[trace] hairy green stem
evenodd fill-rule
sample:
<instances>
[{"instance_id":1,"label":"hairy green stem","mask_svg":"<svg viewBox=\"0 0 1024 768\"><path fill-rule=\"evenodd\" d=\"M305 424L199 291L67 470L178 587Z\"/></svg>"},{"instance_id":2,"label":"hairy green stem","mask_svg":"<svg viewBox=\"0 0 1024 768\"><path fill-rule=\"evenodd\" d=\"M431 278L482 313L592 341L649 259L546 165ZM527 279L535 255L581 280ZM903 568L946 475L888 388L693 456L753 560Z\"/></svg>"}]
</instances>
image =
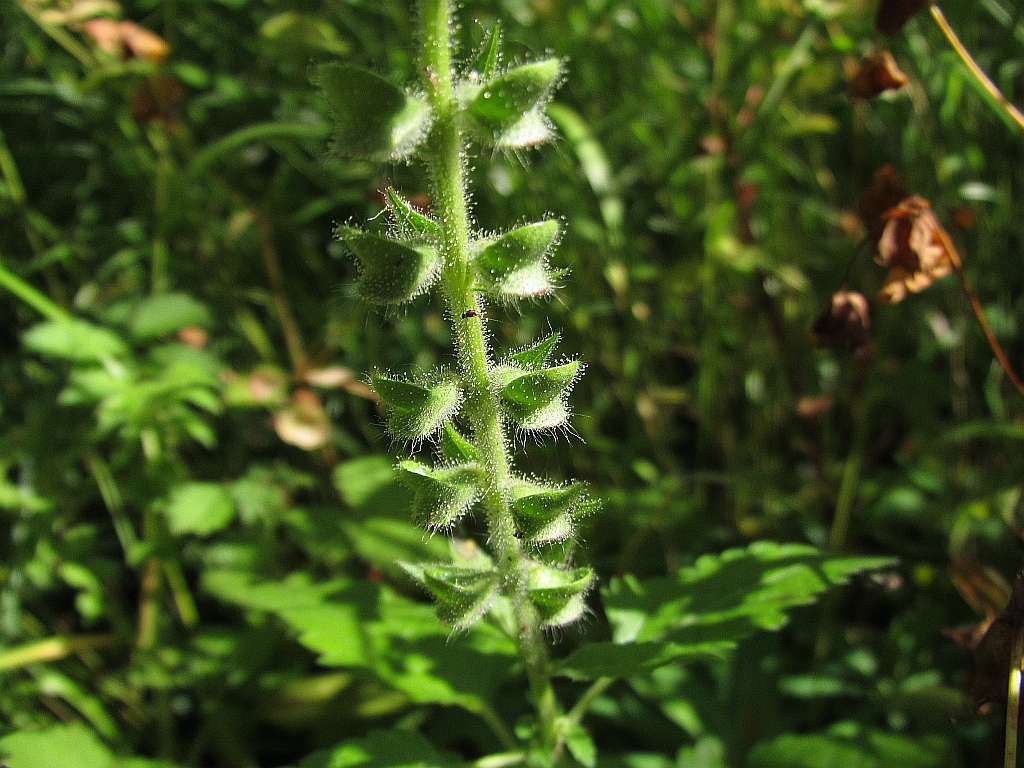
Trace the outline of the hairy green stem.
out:
<instances>
[{"instance_id":1,"label":"hairy green stem","mask_svg":"<svg viewBox=\"0 0 1024 768\"><path fill-rule=\"evenodd\" d=\"M498 399L489 384L490 355L471 275L469 253L469 219L465 174L466 141L459 125L458 107L453 92L450 0L422 0L421 5L422 65L436 119L427 146L428 167L434 186L434 207L444 233L443 285L455 329L458 360L466 402L465 410L486 477L483 504L486 509L489 539L499 573L502 593L511 600L518 630L517 641L538 718L538 742L545 753L553 758L558 740L557 726L558 708L551 682L550 660L536 611L527 597L523 555L509 506L508 490L511 483L511 466Z\"/></svg>"}]
</instances>

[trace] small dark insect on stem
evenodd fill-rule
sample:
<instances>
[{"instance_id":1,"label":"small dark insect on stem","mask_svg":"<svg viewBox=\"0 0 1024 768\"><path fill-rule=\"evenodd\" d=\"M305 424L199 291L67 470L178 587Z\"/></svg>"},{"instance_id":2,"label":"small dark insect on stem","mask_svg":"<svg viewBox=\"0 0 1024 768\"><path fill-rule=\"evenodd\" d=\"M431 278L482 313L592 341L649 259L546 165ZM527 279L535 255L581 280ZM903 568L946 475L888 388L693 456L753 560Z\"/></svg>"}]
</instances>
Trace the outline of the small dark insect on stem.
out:
<instances>
[{"instance_id":1,"label":"small dark insect on stem","mask_svg":"<svg viewBox=\"0 0 1024 768\"><path fill-rule=\"evenodd\" d=\"M479 316L478 311L470 309L463 313L461 316L464 319L473 318Z\"/></svg>"}]
</instances>

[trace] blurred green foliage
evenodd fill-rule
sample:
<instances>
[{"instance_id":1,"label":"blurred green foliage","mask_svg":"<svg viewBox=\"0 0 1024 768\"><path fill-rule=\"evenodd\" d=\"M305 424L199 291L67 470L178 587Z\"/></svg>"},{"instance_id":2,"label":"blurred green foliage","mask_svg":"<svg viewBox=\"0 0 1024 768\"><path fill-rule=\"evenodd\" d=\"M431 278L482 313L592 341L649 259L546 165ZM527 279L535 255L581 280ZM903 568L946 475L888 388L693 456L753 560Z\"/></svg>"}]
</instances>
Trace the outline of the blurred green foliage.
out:
<instances>
[{"instance_id":1,"label":"blurred green foliage","mask_svg":"<svg viewBox=\"0 0 1024 768\"><path fill-rule=\"evenodd\" d=\"M354 269L330 238L334 223L372 218L383 209L379 168L330 153L328 108L308 78L313 64L341 59L413 83L412 7L397 0L145 0L94 4L15 0L0 4L0 663L0 752L14 768L194 765L448 765L507 749L526 703L503 635L486 629L452 640L395 565L448 554L408 519L408 493L392 479L401 448L389 445L360 375L374 366L424 369L447 361L450 340L440 304L378 315L354 298ZM1024 182L1020 132L985 98L924 12L890 40L873 33L874 4L855 0L480 0L460 12L467 55L499 17L518 59L550 51L569 58L569 74L550 115L562 137L554 152L473 157L477 224L489 230L555 215L567 222L554 266L570 269L556 303L509 312L491 307L487 325L502 347L521 345L553 328L590 368L571 399L578 436L526 445L519 470L589 481L606 507L587 521L583 550L605 585L686 574L701 555L774 539L853 555L898 557L899 569L794 612L788 626L754 621L735 650L637 673L603 691L569 744L572 761L605 766L759 766L823 764L953 766L982 764L998 727L977 716L961 685L968 658L941 630L979 619L952 587L952 563L977 560L1011 577L1016 570L1024 407L994 362L954 277L873 315L874 362L815 347L810 325L843 283L872 296L882 282L855 219L858 198L880 165L894 163L909 190L927 197L957 242L990 324L1014 363L1024 360L1024 218L1015 213ZM1023 14L1009 0L983 0L946 9L950 22L1011 102L1024 99ZM887 46L911 81L901 90L859 103L844 95L854 62L873 46ZM558 659L615 635L597 594L588 626L554 637ZM393 163L386 175L402 191L428 193L421 168ZM94 12L152 30L169 48L140 43L130 27L82 25ZM566 699L582 694L579 682L561 679Z\"/></svg>"}]
</instances>

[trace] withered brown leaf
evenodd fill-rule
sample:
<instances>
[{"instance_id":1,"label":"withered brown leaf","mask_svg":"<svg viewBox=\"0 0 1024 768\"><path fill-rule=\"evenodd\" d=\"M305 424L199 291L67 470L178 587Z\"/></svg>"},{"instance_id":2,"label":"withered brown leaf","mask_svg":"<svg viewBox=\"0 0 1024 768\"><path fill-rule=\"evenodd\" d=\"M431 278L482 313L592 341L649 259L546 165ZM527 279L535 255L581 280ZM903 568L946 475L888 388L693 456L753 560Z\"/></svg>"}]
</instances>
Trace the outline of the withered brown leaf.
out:
<instances>
[{"instance_id":1,"label":"withered brown leaf","mask_svg":"<svg viewBox=\"0 0 1024 768\"><path fill-rule=\"evenodd\" d=\"M848 94L851 99L869 99L886 91L899 89L908 82L908 78L899 68L891 53L887 51L882 51L862 59L856 72L848 85Z\"/></svg>"},{"instance_id":2,"label":"withered brown leaf","mask_svg":"<svg viewBox=\"0 0 1024 768\"><path fill-rule=\"evenodd\" d=\"M886 35L893 35L900 31L906 22L917 12L930 5L930 0L880 0L877 10L875 24L877 30Z\"/></svg>"},{"instance_id":3,"label":"withered brown leaf","mask_svg":"<svg viewBox=\"0 0 1024 768\"><path fill-rule=\"evenodd\" d=\"M914 194L881 215L885 224L878 242L875 259L879 263L891 269L879 294L879 301L892 304L903 300L908 294L922 291L936 280L952 272L953 258L948 249L949 238L933 213L929 201Z\"/></svg>"}]
</instances>

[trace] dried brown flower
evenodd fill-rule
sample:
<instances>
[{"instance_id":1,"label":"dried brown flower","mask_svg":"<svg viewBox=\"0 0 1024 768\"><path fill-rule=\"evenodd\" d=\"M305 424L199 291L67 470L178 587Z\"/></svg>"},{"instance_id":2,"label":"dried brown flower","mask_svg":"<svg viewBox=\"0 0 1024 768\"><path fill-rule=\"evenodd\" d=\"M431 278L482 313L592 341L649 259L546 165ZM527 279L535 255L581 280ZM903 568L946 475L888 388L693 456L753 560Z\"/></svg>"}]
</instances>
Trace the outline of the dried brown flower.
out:
<instances>
[{"instance_id":1,"label":"dried brown flower","mask_svg":"<svg viewBox=\"0 0 1024 768\"><path fill-rule=\"evenodd\" d=\"M890 304L901 302L909 293L916 293L931 285L934 280L948 275L952 270L952 257L947 247L948 236L932 212L929 202L916 194L905 199L881 216L885 224L877 245L876 261L891 269L879 294L879 301Z\"/></svg>"},{"instance_id":2,"label":"dried brown flower","mask_svg":"<svg viewBox=\"0 0 1024 768\"><path fill-rule=\"evenodd\" d=\"M848 93L851 99L868 99L886 91L899 89L908 82L907 76L901 71L892 55L886 50L867 57L862 60L848 87Z\"/></svg>"},{"instance_id":3,"label":"dried brown flower","mask_svg":"<svg viewBox=\"0 0 1024 768\"><path fill-rule=\"evenodd\" d=\"M83 30L96 44L98 48L110 54L121 55L126 52L132 57L156 63L163 61L170 52L169 44L156 34L132 21L124 21L116 22L103 16L86 20L82 26Z\"/></svg>"},{"instance_id":4,"label":"dried brown flower","mask_svg":"<svg viewBox=\"0 0 1024 768\"><path fill-rule=\"evenodd\" d=\"M862 294L844 289L837 292L832 296L829 305L816 320L812 328L819 346L850 350L859 360L869 360L874 354L874 345L870 333L870 309L867 301Z\"/></svg>"}]
</instances>

